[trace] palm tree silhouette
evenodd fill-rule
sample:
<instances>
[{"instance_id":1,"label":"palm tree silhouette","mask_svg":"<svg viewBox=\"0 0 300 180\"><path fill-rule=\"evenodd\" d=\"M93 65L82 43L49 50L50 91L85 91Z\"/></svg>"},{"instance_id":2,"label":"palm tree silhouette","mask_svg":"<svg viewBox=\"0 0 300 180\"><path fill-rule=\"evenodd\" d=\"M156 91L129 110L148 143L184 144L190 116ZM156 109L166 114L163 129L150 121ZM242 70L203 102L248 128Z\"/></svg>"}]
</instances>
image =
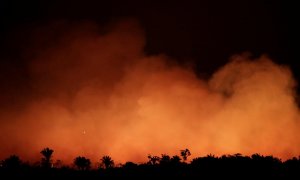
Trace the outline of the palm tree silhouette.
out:
<instances>
[{"instance_id":1,"label":"palm tree silhouette","mask_svg":"<svg viewBox=\"0 0 300 180\"><path fill-rule=\"evenodd\" d=\"M51 160L52 162L51 158L54 151L54 150L51 149L47 147L48 148L44 148L40 153L44 156L42 159L42 166L47 168L51 167Z\"/></svg>"},{"instance_id":2,"label":"palm tree silhouette","mask_svg":"<svg viewBox=\"0 0 300 180\"><path fill-rule=\"evenodd\" d=\"M190 153L189 149L183 149L185 150L181 150L180 153L184 161L186 161L189 155L190 157L191 153Z\"/></svg>"},{"instance_id":3,"label":"palm tree silhouette","mask_svg":"<svg viewBox=\"0 0 300 180\"><path fill-rule=\"evenodd\" d=\"M74 161L75 167L76 165L78 169L84 171L82 170L86 170L90 169L91 162L90 159L86 158L82 156L79 156L75 158Z\"/></svg>"},{"instance_id":4,"label":"palm tree silhouette","mask_svg":"<svg viewBox=\"0 0 300 180\"><path fill-rule=\"evenodd\" d=\"M114 166L114 162L110 156L103 156L100 160L102 165L104 165L105 169L108 169L113 167Z\"/></svg>"}]
</instances>

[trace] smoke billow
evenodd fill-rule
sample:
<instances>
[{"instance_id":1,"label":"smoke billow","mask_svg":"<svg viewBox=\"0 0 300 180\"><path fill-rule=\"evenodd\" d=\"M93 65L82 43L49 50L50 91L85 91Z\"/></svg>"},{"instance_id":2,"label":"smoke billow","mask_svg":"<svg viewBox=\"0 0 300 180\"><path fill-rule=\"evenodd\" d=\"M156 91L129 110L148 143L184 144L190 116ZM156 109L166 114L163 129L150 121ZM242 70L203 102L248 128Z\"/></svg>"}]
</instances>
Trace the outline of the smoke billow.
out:
<instances>
[{"instance_id":1,"label":"smoke billow","mask_svg":"<svg viewBox=\"0 0 300 180\"><path fill-rule=\"evenodd\" d=\"M191 69L177 65L164 55L146 55L143 51L145 41L143 32L135 21L126 21L103 28L90 24L77 26L60 23L35 31L38 46L31 49L26 62L26 70L29 75L30 90L20 98L22 109L7 108L0 112L0 143L0 156L3 158L13 153L18 154L25 159L34 159L40 157L39 151L46 146L55 149L54 158L69 162L79 155L84 155L96 161L103 155L109 155L118 162L131 161L145 161L147 154L178 154L180 149L189 148L194 156L204 155L211 153L218 155L232 153L250 154L255 153L270 154L285 158L299 155L300 149L299 126L299 110L294 99L295 82L288 67L275 64L269 58L264 56L254 59L244 55L233 56L228 64L216 71L209 80L199 79Z\"/></svg>"}]
</instances>

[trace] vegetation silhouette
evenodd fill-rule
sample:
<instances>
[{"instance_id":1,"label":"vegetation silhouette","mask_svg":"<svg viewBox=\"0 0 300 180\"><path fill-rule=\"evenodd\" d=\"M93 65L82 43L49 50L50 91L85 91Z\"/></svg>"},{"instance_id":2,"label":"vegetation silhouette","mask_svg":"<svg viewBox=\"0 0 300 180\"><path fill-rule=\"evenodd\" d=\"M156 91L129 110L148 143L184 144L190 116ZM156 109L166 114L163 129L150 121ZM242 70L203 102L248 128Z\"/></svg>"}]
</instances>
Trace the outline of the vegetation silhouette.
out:
<instances>
[{"instance_id":1,"label":"vegetation silhouette","mask_svg":"<svg viewBox=\"0 0 300 180\"><path fill-rule=\"evenodd\" d=\"M160 160L161 159L157 156L148 155L148 160L149 158L148 164L154 165L158 164L158 163Z\"/></svg>"},{"instance_id":2,"label":"vegetation silhouette","mask_svg":"<svg viewBox=\"0 0 300 180\"><path fill-rule=\"evenodd\" d=\"M174 155L170 160L170 163L173 164L179 164L181 160L181 159L178 155Z\"/></svg>"},{"instance_id":3,"label":"vegetation silhouette","mask_svg":"<svg viewBox=\"0 0 300 180\"><path fill-rule=\"evenodd\" d=\"M78 169L83 171L85 170L89 170L91 166L91 162L90 159L88 159L82 156L79 156L75 158L74 161L74 165L77 166Z\"/></svg>"},{"instance_id":4,"label":"vegetation silhouette","mask_svg":"<svg viewBox=\"0 0 300 180\"><path fill-rule=\"evenodd\" d=\"M1 162L1 167L6 169L13 170L19 169L21 167L22 163L21 158L20 160L19 156L15 155L11 155L11 156L5 159Z\"/></svg>"},{"instance_id":5,"label":"vegetation silhouette","mask_svg":"<svg viewBox=\"0 0 300 180\"><path fill-rule=\"evenodd\" d=\"M114 162L110 156L103 156L100 160L102 165L106 168L105 169L113 168L114 166Z\"/></svg>"},{"instance_id":6,"label":"vegetation silhouette","mask_svg":"<svg viewBox=\"0 0 300 180\"><path fill-rule=\"evenodd\" d=\"M46 168L50 168L52 166L52 162L51 158L54 151L54 150L51 149L47 147L48 148L44 148L40 153L44 156L42 159L42 163L41 165Z\"/></svg>"},{"instance_id":7,"label":"vegetation silhouette","mask_svg":"<svg viewBox=\"0 0 300 180\"><path fill-rule=\"evenodd\" d=\"M191 153L190 153L189 149L183 149L185 150L181 150L180 153L184 161L186 161L189 155L190 157Z\"/></svg>"},{"instance_id":8,"label":"vegetation silhouette","mask_svg":"<svg viewBox=\"0 0 300 180\"><path fill-rule=\"evenodd\" d=\"M162 154L160 159L159 162L160 165L166 166L170 164L171 160L170 156L166 154Z\"/></svg>"},{"instance_id":9,"label":"vegetation silhouette","mask_svg":"<svg viewBox=\"0 0 300 180\"><path fill-rule=\"evenodd\" d=\"M23 162L18 155L12 155L2 160L0 164L0 179L12 179L16 178L21 179L31 178L46 179L58 179L62 178L69 179L98 179L129 178L133 179L162 178L196 179L221 178L258 179L262 178L273 179L300 179L300 157L294 157L285 161L273 156L266 156L258 154L254 154L250 156L245 156L239 153L228 155L217 156L210 154L200 157L196 157L189 161L187 159L191 154L188 149L180 150L180 155L175 155L171 156L163 153L160 157L154 155L148 155L148 161L144 163L135 163L130 161L116 166L114 160L109 156L104 156L100 159L101 167L92 167L91 160L83 156L79 156L74 159L73 166L64 165L61 160L57 160L52 164L52 155L54 151L50 148L46 148L41 151L43 158L39 165Z\"/></svg>"}]
</instances>

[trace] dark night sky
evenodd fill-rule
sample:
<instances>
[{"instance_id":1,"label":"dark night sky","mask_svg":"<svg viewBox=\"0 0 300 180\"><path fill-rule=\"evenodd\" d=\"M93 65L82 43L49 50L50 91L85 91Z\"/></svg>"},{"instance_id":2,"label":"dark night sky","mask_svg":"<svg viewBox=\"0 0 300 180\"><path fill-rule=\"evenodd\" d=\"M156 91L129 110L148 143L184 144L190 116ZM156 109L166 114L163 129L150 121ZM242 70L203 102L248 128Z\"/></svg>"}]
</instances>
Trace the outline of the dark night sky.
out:
<instances>
[{"instance_id":1,"label":"dark night sky","mask_svg":"<svg viewBox=\"0 0 300 180\"><path fill-rule=\"evenodd\" d=\"M151 1L93 1L87 0L85 1L16 1L1 1L0 9L1 27L0 41L1 49L0 53L1 61L1 81L5 82L4 86L9 86L10 76L24 76L21 72L23 63L20 55L22 50L27 46L26 28L33 26L38 26L54 20L64 19L69 21L90 20L102 24L124 18L132 17L138 20L146 32L147 43L145 49L148 54L164 53L180 61L192 60L195 64L197 73L202 76L207 77L220 66L225 64L231 55L247 51L256 56L267 54L277 63L290 65L295 76L300 80L299 67L297 63L297 47L293 45L295 41L296 29L296 5L289 2L276 0L250 1L172 1L155 2ZM15 72L20 75L11 75Z\"/></svg>"}]
</instances>

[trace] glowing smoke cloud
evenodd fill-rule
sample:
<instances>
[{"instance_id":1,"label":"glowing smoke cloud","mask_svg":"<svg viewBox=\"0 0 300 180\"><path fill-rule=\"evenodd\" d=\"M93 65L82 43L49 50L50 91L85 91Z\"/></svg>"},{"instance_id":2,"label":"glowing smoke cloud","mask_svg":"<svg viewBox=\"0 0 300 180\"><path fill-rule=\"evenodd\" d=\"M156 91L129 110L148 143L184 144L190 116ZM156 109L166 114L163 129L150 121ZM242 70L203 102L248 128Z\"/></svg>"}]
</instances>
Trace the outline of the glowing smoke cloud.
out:
<instances>
[{"instance_id":1,"label":"glowing smoke cloud","mask_svg":"<svg viewBox=\"0 0 300 180\"><path fill-rule=\"evenodd\" d=\"M55 39L48 38L49 45L33 49L35 55L26 62L31 79L31 93L21 95L28 97L22 110L17 111L13 109L0 113L0 140L1 144L0 157L3 158L15 152L25 159L39 158L41 148L50 147L54 149L55 159L61 159L65 162L71 162L77 155L84 155L96 161L103 155L109 155L118 162L131 161L145 161L147 154L178 154L180 149L189 148L194 156L204 155L211 153L218 155L232 153L250 154L255 153L270 154L285 158L299 155L300 149L299 126L299 110L294 101L294 92L295 82L288 67L280 66L263 56L254 60L242 55L233 57L229 63L214 73L208 81L199 79L192 70L170 63L169 58L163 55L147 56L143 51L145 40L141 28L133 21L125 21L102 29L90 24L71 26L58 23L51 31L58 32ZM47 35L42 28L36 37L41 38Z\"/></svg>"}]
</instances>

